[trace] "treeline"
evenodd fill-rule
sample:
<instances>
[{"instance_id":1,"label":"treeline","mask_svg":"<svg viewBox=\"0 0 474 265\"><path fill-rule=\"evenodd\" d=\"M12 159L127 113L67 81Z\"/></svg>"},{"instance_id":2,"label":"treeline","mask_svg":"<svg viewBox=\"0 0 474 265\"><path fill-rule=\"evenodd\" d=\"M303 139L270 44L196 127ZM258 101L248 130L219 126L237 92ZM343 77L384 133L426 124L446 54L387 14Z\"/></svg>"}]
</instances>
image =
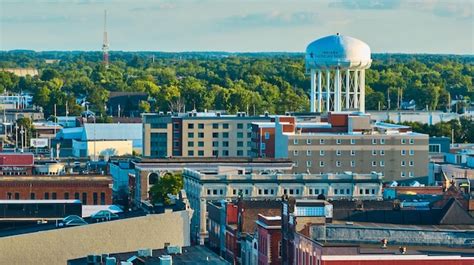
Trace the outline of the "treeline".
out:
<instances>
[{"instance_id":1,"label":"treeline","mask_svg":"<svg viewBox=\"0 0 474 265\"><path fill-rule=\"evenodd\" d=\"M63 115L67 104L70 115L77 115L85 108L76 103L76 98L85 98L92 110L105 116L106 112L105 104L110 91L137 91L149 93L149 100L140 104L140 108L144 111L223 110L232 113L243 111L260 114L266 111L279 114L289 111L301 112L309 109L309 96L310 84L309 77L305 74L303 54L293 53L259 53L239 54L216 52L163 53L145 52L111 52L111 65L107 70L101 62L102 56L100 52L49 52L13 51L0 53L0 68L19 67L35 67L41 72L38 78L20 78L5 72L0 72L0 92L27 92L34 95L34 103L42 107L47 115L52 114L55 104L59 115ZM392 109L399 107L397 103L400 96L406 101L415 100L418 108L445 110L449 109L449 99L461 98L468 99L473 97L474 57L470 56L438 55L390 55L380 54L374 56L372 67L366 73L366 105L368 109L386 109L389 95ZM60 59L59 63L46 64L44 59Z\"/></svg>"},{"instance_id":2,"label":"treeline","mask_svg":"<svg viewBox=\"0 0 474 265\"><path fill-rule=\"evenodd\" d=\"M451 138L454 137L454 142L459 143L474 143L474 121L467 117L462 117L458 120L453 120L446 122L440 122L433 125L426 124L418 122L404 122L400 124L411 126L412 130L416 132L427 134L431 136L435 136L440 137L442 136Z\"/></svg>"}]
</instances>

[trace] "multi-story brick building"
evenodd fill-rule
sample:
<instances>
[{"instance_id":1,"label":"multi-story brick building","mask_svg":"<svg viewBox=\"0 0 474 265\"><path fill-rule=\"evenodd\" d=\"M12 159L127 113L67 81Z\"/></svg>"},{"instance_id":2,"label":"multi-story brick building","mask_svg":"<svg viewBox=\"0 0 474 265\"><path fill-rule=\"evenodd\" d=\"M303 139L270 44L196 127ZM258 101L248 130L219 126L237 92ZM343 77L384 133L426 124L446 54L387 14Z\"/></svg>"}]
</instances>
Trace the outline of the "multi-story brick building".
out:
<instances>
[{"instance_id":1,"label":"multi-story brick building","mask_svg":"<svg viewBox=\"0 0 474 265\"><path fill-rule=\"evenodd\" d=\"M145 114L143 117L143 153L145 157L216 157L248 157L250 149L251 127L252 122L258 122L271 121L272 117L268 115L256 116L249 116L245 113L239 113L235 115L226 115L219 113L205 113L189 112L191 113L167 114L158 113L152 114Z\"/></svg>"},{"instance_id":2,"label":"multi-story brick building","mask_svg":"<svg viewBox=\"0 0 474 265\"><path fill-rule=\"evenodd\" d=\"M347 112L349 113L329 113L325 116L320 116L317 121L305 122L297 122L296 120L277 118L274 123L253 123L252 153L254 156L263 157L288 158L294 162L294 173L339 173L348 171L365 174L376 171L383 174L386 181L407 179L417 177L426 177L428 173L428 135L412 132L411 127L384 123L370 124L370 116L364 114Z\"/></svg>"},{"instance_id":3,"label":"multi-story brick building","mask_svg":"<svg viewBox=\"0 0 474 265\"><path fill-rule=\"evenodd\" d=\"M76 199L81 200L84 205L107 205L112 204L112 179L110 176L98 175L65 175L61 176L43 175L35 175L33 176L0 176L0 200L43 200Z\"/></svg>"}]
</instances>

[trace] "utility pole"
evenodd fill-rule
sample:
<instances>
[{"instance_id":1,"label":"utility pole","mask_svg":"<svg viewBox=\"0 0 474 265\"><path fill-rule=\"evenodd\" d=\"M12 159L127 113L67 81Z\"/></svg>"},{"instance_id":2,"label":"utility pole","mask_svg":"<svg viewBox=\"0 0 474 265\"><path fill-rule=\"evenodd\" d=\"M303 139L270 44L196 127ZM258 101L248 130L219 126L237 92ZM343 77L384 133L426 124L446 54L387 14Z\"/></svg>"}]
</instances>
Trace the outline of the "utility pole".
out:
<instances>
[{"instance_id":1,"label":"utility pole","mask_svg":"<svg viewBox=\"0 0 474 265\"><path fill-rule=\"evenodd\" d=\"M104 23L103 42L102 48L103 54L103 62L106 69L108 69L109 65L109 46L107 28L107 10L104 10Z\"/></svg>"}]
</instances>

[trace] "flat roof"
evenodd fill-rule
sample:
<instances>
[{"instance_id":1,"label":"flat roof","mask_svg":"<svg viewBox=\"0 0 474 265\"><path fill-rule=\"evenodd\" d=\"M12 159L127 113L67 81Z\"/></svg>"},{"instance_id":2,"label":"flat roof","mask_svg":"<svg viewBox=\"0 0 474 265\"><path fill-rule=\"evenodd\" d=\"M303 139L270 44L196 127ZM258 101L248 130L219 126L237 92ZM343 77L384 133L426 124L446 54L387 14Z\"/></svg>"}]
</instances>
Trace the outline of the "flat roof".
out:
<instances>
[{"instance_id":1,"label":"flat roof","mask_svg":"<svg viewBox=\"0 0 474 265\"><path fill-rule=\"evenodd\" d=\"M81 203L81 201L79 200L63 200L59 199L61 200L0 200L0 204L35 204L33 203L39 204L58 203Z\"/></svg>"}]
</instances>

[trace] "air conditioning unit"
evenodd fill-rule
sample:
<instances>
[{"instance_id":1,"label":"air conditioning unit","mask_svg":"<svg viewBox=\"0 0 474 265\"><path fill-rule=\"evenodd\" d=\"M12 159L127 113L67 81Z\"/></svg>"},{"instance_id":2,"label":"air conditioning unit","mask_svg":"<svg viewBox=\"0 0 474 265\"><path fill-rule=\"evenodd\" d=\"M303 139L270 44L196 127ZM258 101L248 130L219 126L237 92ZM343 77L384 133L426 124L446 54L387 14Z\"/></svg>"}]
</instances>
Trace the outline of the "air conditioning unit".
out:
<instances>
[{"instance_id":1,"label":"air conditioning unit","mask_svg":"<svg viewBox=\"0 0 474 265\"><path fill-rule=\"evenodd\" d=\"M116 265L117 263L116 258L114 257L107 257L105 260L105 265Z\"/></svg>"},{"instance_id":2,"label":"air conditioning unit","mask_svg":"<svg viewBox=\"0 0 474 265\"><path fill-rule=\"evenodd\" d=\"M86 259L88 264L93 263L91 264L97 263L101 263L102 261L102 256L100 255L88 255Z\"/></svg>"},{"instance_id":3,"label":"air conditioning unit","mask_svg":"<svg viewBox=\"0 0 474 265\"><path fill-rule=\"evenodd\" d=\"M152 249L150 248L146 248L148 249L139 249L137 252L138 256L141 257L151 257L152 255Z\"/></svg>"},{"instance_id":4,"label":"air conditioning unit","mask_svg":"<svg viewBox=\"0 0 474 265\"><path fill-rule=\"evenodd\" d=\"M159 257L160 265L172 265L172 257L169 255L163 255Z\"/></svg>"},{"instance_id":5,"label":"air conditioning unit","mask_svg":"<svg viewBox=\"0 0 474 265\"><path fill-rule=\"evenodd\" d=\"M182 247L180 246L167 246L167 253L170 254L182 254Z\"/></svg>"},{"instance_id":6,"label":"air conditioning unit","mask_svg":"<svg viewBox=\"0 0 474 265\"><path fill-rule=\"evenodd\" d=\"M121 261L120 265L133 265L133 263L128 261Z\"/></svg>"}]
</instances>

